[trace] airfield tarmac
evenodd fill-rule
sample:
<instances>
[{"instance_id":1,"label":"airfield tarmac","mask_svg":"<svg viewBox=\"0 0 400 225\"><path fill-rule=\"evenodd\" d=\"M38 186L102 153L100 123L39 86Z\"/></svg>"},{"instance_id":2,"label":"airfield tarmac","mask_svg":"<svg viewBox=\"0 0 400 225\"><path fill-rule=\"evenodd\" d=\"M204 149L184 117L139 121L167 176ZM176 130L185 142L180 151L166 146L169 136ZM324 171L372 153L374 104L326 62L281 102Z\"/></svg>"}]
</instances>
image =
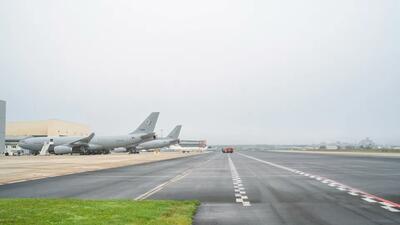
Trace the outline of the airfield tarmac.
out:
<instances>
[{"instance_id":1,"label":"airfield tarmac","mask_svg":"<svg viewBox=\"0 0 400 225\"><path fill-rule=\"evenodd\" d=\"M55 177L3 185L0 186L0 197L62 197L100 199L125 198L132 199L198 199L202 203L195 217L195 224L337 224L367 225L372 224L400 224L400 184L400 158L339 155L332 155L254 151L239 151L232 154L224 154L216 152L157 162Z\"/></svg>"},{"instance_id":2,"label":"airfield tarmac","mask_svg":"<svg viewBox=\"0 0 400 225\"><path fill-rule=\"evenodd\" d=\"M113 153L105 155L51 155L39 156L28 155L22 156L0 157L0 185L3 184L19 182L23 181L70 174L81 172L97 170L146 163L169 159L184 157L195 154L201 154L198 152L194 152L182 154L181 152L160 152L156 154L153 152L143 152L139 154L128 155L127 153Z\"/></svg>"}]
</instances>

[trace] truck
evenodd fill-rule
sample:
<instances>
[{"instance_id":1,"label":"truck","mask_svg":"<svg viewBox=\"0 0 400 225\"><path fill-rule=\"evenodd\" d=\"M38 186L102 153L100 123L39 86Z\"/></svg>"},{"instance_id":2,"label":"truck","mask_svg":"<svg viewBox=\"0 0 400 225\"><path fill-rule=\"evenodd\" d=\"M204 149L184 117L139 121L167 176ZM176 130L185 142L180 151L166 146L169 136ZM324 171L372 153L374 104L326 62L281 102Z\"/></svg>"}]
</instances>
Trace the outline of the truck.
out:
<instances>
[{"instance_id":1,"label":"truck","mask_svg":"<svg viewBox=\"0 0 400 225\"><path fill-rule=\"evenodd\" d=\"M222 153L233 153L234 149L231 147L226 147L222 148Z\"/></svg>"}]
</instances>

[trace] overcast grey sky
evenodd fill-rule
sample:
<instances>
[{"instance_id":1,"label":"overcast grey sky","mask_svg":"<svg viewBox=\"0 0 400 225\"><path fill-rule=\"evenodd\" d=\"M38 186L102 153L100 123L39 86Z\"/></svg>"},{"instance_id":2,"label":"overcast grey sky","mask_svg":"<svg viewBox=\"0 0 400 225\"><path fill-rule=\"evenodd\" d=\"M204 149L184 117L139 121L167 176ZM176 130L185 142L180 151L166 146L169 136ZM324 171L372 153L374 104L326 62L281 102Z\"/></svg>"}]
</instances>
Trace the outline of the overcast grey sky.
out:
<instances>
[{"instance_id":1,"label":"overcast grey sky","mask_svg":"<svg viewBox=\"0 0 400 225\"><path fill-rule=\"evenodd\" d=\"M356 141L367 136L379 143L400 144L400 0L338 0L334 1L308 0L240 0L213 0L191 1L186 0L108 1L72 1L38 0L34 1L0 0L0 98L8 101L7 119L11 121L55 118L89 124L97 134L121 134L131 131L152 111L161 111L158 128L167 132L179 123L183 124L182 138L207 138L211 144L281 144L318 143L322 141Z\"/></svg>"}]
</instances>

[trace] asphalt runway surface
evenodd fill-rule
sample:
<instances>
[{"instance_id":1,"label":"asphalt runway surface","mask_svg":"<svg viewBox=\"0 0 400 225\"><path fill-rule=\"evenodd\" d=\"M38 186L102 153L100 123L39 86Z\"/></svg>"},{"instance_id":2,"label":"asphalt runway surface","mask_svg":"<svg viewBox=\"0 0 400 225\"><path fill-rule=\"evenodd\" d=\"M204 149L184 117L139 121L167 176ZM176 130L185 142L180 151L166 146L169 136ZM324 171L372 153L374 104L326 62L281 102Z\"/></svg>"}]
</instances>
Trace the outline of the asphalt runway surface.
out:
<instances>
[{"instance_id":1,"label":"asphalt runway surface","mask_svg":"<svg viewBox=\"0 0 400 225\"><path fill-rule=\"evenodd\" d=\"M198 199L201 203L195 218L194 224L308 224L347 224L351 225L388 224L400 224L400 185L400 158L327 155L317 154L285 153L261 151L239 151L232 154L225 154L217 152L151 163L43 179L4 185L0 186L0 197L61 197L99 199L127 198L132 199Z\"/></svg>"}]
</instances>

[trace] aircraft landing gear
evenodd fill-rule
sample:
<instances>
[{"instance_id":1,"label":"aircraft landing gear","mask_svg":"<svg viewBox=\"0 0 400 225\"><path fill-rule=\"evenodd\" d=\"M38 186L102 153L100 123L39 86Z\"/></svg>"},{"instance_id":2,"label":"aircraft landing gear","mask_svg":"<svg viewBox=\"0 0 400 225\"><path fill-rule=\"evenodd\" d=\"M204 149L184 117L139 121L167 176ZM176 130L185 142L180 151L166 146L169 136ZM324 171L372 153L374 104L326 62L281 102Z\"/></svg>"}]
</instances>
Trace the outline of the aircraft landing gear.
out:
<instances>
[{"instance_id":1,"label":"aircraft landing gear","mask_svg":"<svg viewBox=\"0 0 400 225\"><path fill-rule=\"evenodd\" d=\"M83 155L87 155L89 153L87 149L83 146L81 146L80 149L80 154Z\"/></svg>"},{"instance_id":2,"label":"aircraft landing gear","mask_svg":"<svg viewBox=\"0 0 400 225\"><path fill-rule=\"evenodd\" d=\"M110 154L110 150L103 150L102 154Z\"/></svg>"},{"instance_id":3,"label":"aircraft landing gear","mask_svg":"<svg viewBox=\"0 0 400 225\"><path fill-rule=\"evenodd\" d=\"M139 154L139 151L135 148L130 148L128 149L129 153L130 154Z\"/></svg>"}]
</instances>

